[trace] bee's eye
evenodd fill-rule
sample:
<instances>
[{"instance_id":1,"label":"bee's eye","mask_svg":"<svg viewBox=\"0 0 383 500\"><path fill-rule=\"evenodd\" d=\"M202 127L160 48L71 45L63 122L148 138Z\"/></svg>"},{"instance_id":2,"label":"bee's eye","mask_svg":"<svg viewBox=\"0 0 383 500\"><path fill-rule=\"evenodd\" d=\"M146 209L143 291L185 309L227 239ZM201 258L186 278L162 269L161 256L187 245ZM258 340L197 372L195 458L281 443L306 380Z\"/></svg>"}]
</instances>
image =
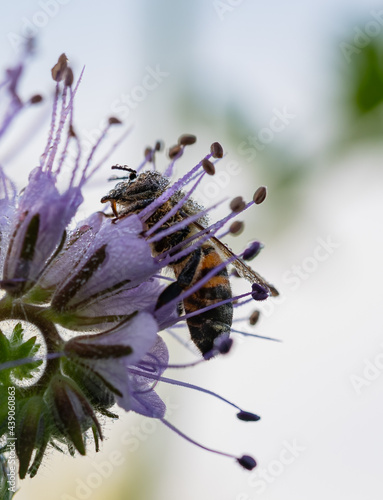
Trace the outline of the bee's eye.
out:
<instances>
[{"instance_id":1,"label":"bee's eye","mask_svg":"<svg viewBox=\"0 0 383 500\"><path fill-rule=\"evenodd\" d=\"M131 182L137 178L137 176L136 172L131 172L133 173L130 173L129 177L129 181Z\"/></svg>"}]
</instances>

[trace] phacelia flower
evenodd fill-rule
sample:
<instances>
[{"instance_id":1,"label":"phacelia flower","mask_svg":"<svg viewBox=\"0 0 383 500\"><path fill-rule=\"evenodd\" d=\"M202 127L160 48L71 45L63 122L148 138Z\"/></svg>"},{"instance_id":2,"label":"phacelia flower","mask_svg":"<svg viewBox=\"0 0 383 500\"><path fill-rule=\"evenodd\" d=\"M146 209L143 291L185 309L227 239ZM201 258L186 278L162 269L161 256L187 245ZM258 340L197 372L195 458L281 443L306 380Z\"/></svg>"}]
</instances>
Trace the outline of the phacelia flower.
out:
<instances>
[{"instance_id":1,"label":"phacelia flower","mask_svg":"<svg viewBox=\"0 0 383 500\"><path fill-rule=\"evenodd\" d=\"M99 421L100 416L115 418L114 405L161 421L184 438L208 450L174 427L166 418L166 406L154 390L159 382L175 384L212 395L236 407L239 420L256 421L258 417L206 389L163 376L166 369L192 366L229 351L232 343L230 332L232 328L233 310L247 301L262 300L278 292L243 262L255 257L263 246L256 240L240 255L235 255L215 237L220 230L245 209L264 200L267 190L258 188L253 201L246 203L239 196L232 201L230 214L212 225L207 218L208 211L194 202L191 196L205 175L214 175L216 162L223 156L222 146L216 142L206 156L177 182L171 183L174 163L197 138L185 133L169 151L170 164L162 174L156 168L156 155L163 148L160 142L145 150L145 159L137 169L116 165L112 168L124 171L124 178L100 200L112 208L111 213L98 211L76 224L76 213L83 200L84 185L105 160L95 164L95 153L111 127L121 122L111 117L106 128L88 156L84 158L73 124L74 100L81 77L76 84L64 53L52 69L56 89L48 140L39 165L31 169L28 184L19 194L0 164L0 287L2 291L0 309L0 490L11 499L12 488L6 488L11 473L7 461L13 444L17 455L19 477L35 476L48 446L85 455L87 444L92 436L97 451L104 434ZM17 67L8 71L0 89L9 101L0 129L1 138L19 113L42 99L35 95L24 103L16 90L25 65L23 60ZM202 355L189 364L170 364L165 339L172 329L186 323L192 339ZM249 293L232 297L227 268L230 263L253 285ZM230 454L209 450L235 458L247 470L257 465L251 456L234 457ZM236 220L221 236L243 231L243 224ZM165 268L173 270L175 278L169 278L162 273ZM69 179L66 184L61 181L64 169ZM125 132L111 150L125 137ZM255 324L253 313L249 324Z\"/></svg>"}]
</instances>

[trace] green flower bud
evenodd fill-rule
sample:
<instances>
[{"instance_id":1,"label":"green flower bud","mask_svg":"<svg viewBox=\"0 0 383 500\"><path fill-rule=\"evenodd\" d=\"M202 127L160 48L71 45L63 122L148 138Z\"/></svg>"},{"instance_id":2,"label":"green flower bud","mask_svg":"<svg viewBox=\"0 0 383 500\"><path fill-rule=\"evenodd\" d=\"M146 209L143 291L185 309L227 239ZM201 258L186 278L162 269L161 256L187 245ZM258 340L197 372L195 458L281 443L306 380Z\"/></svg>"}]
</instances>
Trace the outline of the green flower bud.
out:
<instances>
[{"instance_id":1,"label":"green flower bud","mask_svg":"<svg viewBox=\"0 0 383 500\"><path fill-rule=\"evenodd\" d=\"M51 406L55 424L60 433L72 443L81 455L85 455L86 453L83 435L85 431L92 427L102 440L101 428L89 402L76 383L67 377L57 373L51 380L46 394L47 400Z\"/></svg>"}]
</instances>

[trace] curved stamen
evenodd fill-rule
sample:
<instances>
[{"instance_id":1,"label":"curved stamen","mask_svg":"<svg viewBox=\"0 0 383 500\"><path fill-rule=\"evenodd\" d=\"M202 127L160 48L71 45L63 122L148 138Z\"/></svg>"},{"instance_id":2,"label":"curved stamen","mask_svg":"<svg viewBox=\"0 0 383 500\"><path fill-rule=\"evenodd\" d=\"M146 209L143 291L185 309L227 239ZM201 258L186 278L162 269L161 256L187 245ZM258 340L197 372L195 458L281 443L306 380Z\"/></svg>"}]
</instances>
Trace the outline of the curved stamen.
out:
<instances>
[{"instance_id":1,"label":"curved stamen","mask_svg":"<svg viewBox=\"0 0 383 500\"><path fill-rule=\"evenodd\" d=\"M161 418L160 421L169 428L189 442L204 450L217 454L231 458L233 458L243 467L248 470L252 470L256 465L256 461L251 457L247 455L243 455L242 457L236 457L235 455L210 448L203 445L194 440L182 432L164 418Z\"/></svg>"},{"instance_id":2,"label":"curved stamen","mask_svg":"<svg viewBox=\"0 0 383 500\"><path fill-rule=\"evenodd\" d=\"M196 385L161 376L155 377L157 376L149 374L147 378L153 378L158 381L164 382L169 384L190 389L210 395L228 404L238 410L239 412L237 415L239 419L249 421L256 421L261 420L259 416L253 413L244 410L234 403L216 393L212 391ZM147 376L142 374L139 370L129 369L130 372L140 376ZM167 368L182 367L182 365L168 365ZM247 419L243 418L247 415ZM188 365L187 367L192 365Z\"/></svg>"}]
</instances>

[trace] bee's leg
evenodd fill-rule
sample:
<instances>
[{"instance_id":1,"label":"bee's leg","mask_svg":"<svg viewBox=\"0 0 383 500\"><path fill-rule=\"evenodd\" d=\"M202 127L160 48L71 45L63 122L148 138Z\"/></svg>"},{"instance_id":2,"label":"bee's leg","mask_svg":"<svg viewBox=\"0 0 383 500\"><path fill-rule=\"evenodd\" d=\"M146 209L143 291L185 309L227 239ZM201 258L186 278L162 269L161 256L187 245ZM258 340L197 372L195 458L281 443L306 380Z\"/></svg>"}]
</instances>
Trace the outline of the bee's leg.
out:
<instances>
[{"instance_id":1,"label":"bee's leg","mask_svg":"<svg viewBox=\"0 0 383 500\"><path fill-rule=\"evenodd\" d=\"M166 236L154 244L155 251L159 254L170 249L185 240L190 234L190 230L188 226L187 226L175 232L170 235ZM161 230L168 229L169 226L164 226L158 230L155 234L161 234ZM185 257L188 258L189 256Z\"/></svg>"},{"instance_id":2,"label":"bee's leg","mask_svg":"<svg viewBox=\"0 0 383 500\"><path fill-rule=\"evenodd\" d=\"M177 277L177 281L169 285L160 295L157 301L156 308L157 309L169 302L181 294L186 288L190 286L194 278L197 269L201 259L201 249L197 248L191 255L185 257L185 259L189 259ZM181 264L181 261L178 261L177 264Z\"/></svg>"}]
</instances>

